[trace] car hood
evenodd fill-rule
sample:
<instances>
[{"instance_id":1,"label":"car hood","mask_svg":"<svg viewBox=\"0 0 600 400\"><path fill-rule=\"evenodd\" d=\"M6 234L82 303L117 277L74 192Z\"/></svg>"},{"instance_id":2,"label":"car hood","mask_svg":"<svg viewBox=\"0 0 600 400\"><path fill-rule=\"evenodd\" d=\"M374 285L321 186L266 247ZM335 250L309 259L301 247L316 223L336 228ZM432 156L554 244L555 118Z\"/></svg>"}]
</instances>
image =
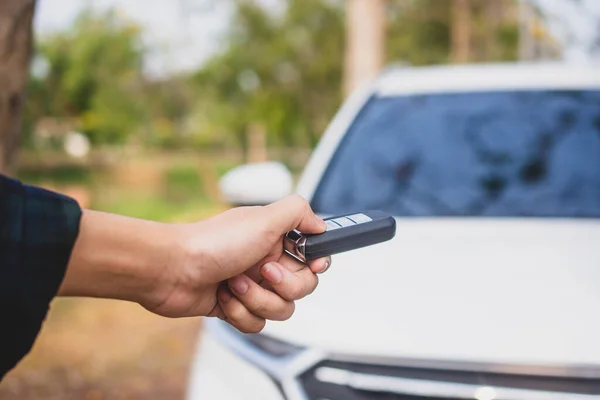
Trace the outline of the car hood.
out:
<instances>
[{"instance_id":1,"label":"car hood","mask_svg":"<svg viewBox=\"0 0 600 400\"><path fill-rule=\"evenodd\" d=\"M600 221L594 220L476 219L398 219L396 237L390 242L335 256L330 270L321 276L320 286L312 295L298 302L296 314L288 321L268 324L265 333L292 343L323 349L328 352L383 357L402 357L501 363L600 365Z\"/></svg>"}]
</instances>

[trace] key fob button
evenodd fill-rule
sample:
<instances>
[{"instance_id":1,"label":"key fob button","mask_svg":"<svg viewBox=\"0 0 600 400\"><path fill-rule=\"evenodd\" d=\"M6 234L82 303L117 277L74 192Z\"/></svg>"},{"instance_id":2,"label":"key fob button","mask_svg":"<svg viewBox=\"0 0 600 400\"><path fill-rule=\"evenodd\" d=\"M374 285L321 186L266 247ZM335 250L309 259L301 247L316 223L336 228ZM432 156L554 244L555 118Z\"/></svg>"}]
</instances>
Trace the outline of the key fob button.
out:
<instances>
[{"instance_id":1,"label":"key fob button","mask_svg":"<svg viewBox=\"0 0 600 400\"><path fill-rule=\"evenodd\" d=\"M343 217L335 219L333 221L338 224L342 227L346 227L356 225L355 222L347 218Z\"/></svg>"},{"instance_id":2,"label":"key fob button","mask_svg":"<svg viewBox=\"0 0 600 400\"><path fill-rule=\"evenodd\" d=\"M331 220L327 220L326 222L325 220L327 227L327 231L330 231L341 228L342 226Z\"/></svg>"},{"instance_id":3,"label":"key fob button","mask_svg":"<svg viewBox=\"0 0 600 400\"><path fill-rule=\"evenodd\" d=\"M369 222L373 221L372 220L371 218L364 214L360 213L361 214L356 214L348 216L347 218L352 220L353 221L358 224Z\"/></svg>"}]
</instances>

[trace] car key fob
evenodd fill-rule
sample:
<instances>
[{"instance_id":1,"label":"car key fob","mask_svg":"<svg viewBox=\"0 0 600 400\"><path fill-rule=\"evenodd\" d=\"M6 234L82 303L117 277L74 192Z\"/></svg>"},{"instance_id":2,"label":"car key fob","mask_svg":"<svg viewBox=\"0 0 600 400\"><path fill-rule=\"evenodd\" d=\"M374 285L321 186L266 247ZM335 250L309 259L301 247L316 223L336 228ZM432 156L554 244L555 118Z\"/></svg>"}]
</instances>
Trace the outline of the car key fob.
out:
<instances>
[{"instance_id":1,"label":"car key fob","mask_svg":"<svg viewBox=\"0 0 600 400\"><path fill-rule=\"evenodd\" d=\"M321 234L304 234L296 230L288 232L284 238L284 250L293 257L303 262L376 244L392 239L396 231L396 223L393 217L380 211L366 211L364 212L330 218L325 219L327 226L327 231Z\"/></svg>"}]
</instances>

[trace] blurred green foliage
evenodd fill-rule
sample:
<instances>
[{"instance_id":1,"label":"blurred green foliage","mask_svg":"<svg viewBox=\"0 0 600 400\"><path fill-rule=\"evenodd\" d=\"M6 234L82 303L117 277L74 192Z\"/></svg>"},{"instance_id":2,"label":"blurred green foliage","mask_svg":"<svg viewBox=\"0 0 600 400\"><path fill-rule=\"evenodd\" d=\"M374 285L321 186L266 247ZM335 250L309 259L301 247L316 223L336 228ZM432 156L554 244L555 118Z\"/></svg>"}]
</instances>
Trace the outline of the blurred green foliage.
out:
<instances>
[{"instance_id":1,"label":"blurred green foliage","mask_svg":"<svg viewBox=\"0 0 600 400\"><path fill-rule=\"evenodd\" d=\"M149 194L128 192L127 191L119 193L109 200L96 203L94 207L95 209L127 216L157 221L170 221L181 218L182 215L209 214L206 210L210 210L215 208L215 203L202 198L196 198L192 197L188 198L184 201L170 201L162 197ZM192 218L185 218L187 220L191 222Z\"/></svg>"},{"instance_id":2,"label":"blurred green foliage","mask_svg":"<svg viewBox=\"0 0 600 400\"><path fill-rule=\"evenodd\" d=\"M46 70L32 75L24 125L30 139L32 131L57 131L75 129L82 131L97 145L133 144L166 148L195 147L245 147L248 127L257 123L265 129L269 146L314 146L342 100L341 87L345 46L344 1L326 0L286 0L282 13L276 13L251 0L228 0L233 6L233 19L222 39L222 48L193 73L159 78L146 76L142 65L146 49L142 45L142 29L133 22L115 12L98 13L84 12L71 29L40 38L36 58L46 64ZM390 0L388 7L387 61L418 65L445 63L450 59L451 14L448 0ZM512 18L491 23L482 0L472 0L474 60L515 60L517 50L517 25ZM31 145L36 140L26 140Z\"/></svg>"},{"instance_id":3,"label":"blurred green foliage","mask_svg":"<svg viewBox=\"0 0 600 400\"><path fill-rule=\"evenodd\" d=\"M191 198L195 198L200 199L205 197L205 192L202 180L198 168L194 165L175 165L170 167L165 171L164 184L164 188L163 192L165 196L169 201L178 202L184 202Z\"/></svg>"},{"instance_id":4,"label":"blurred green foliage","mask_svg":"<svg viewBox=\"0 0 600 400\"><path fill-rule=\"evenodd\" d=\"M451 1L443 0L390 0L388 11L388 29L386 51L388 62L398 62L414 65L444 64L450 62L451 50ZM516 4L513 0L493 0L494 4L489 0L470 0L471 18L471 58L472 62L491 61L516 61L518 56L518 27L516 18L510 18L510 12L505 15L500 14L498 10L515 10Z\"/></svg>"},{"instance_id":5,"label":"blurred green foliage","mask_svg":"<svg viewBox=\"0 0 600 400\"><path fill-rule=\"evenodd\" d=\"M216 174L219 178L226 174L229 171L234 168L239 166L241 164L239 163L228 161L215 161L214 166Z\"/></svg>"},{"instance_id":6,"label":"blurred green foliage","mask_svg":"<svg viewBox=\"0 0 600 400\"><path fill-rule=\"evenodd\" d=\"M225 48L192 77L191 82L203 94L198 112L203 115L203 123L196 126L201 135L209 135L213 132L229 132L234 135L239 145L244 145L246 127L253 123L261 123L265 126L270 144L313 146L341 101L342 66L344 47L344 16L341 4L322 0L289 0L285 12L280 16L275 16L255 2L247 1L236 2L237 6L231 28L227 34Z\"/></svg>"},{"instance_id":7,"label":"blurred green foliage","mask_svg":"<svg viewBox=\"0 0 600 400\"><path fill-rule=\"evenodd\" d=\"M93 173L89 167L75 164L70 164L69 163L51 166L46 166L42 168L38 167L21 167L18 171L18 178L30 184L37 184L44 183L54 185L85 184L89 184L93 178Z\"/></svg>"},{"instance_id":8,"label":"blurred green foliage","mask_svg":"<svg viewBox=\"0 0 600 400\"><path fill-rule=\"evenodd\" d=\"M39 55L49 66L44 76L34 76L30 87L29 98L30 108L45 116L50 116L66 122L74 129L78 128L87 134L93 142L114 144L124 142L130 134L135 132L144 116L139 89L143 86L142 64L143 52L140 43L140 29L133 24L122 20L113 12L97 15L87 11L77 19L72 30L68 32L59 32L41 41L38 49Z\"/></svg>"},{"instance_id":9,"label":"blurred green foliage","mask_svg":"<svg viewBox=\"0 0 600 400\"><path fill-rule=\"evenodd\" d=\"M39 41L35 60L46 64L45 72L32 75L28 90L28 101L25 114L25 144L34 144L31 136L34 131L49 131L50 136L64 134L60 130L78 130L84 133L96 144L113 145L133 142L146 145L173 146L177 141L177 127L188 113L190 106L188 101L183 101L185 84L182 80L174 77L164 81L150 79L143 71L143 59L145 52L141 39L142 31L139 26L113 11L97 14L87 11L79 16L72 29L54 34Z\"/></svg>"},{"instance_id":10,"label":"blurred green foliage","mask_svg":"<svg viewBox=\"0 0 600 400\"><path fill-rule=\"evenodd\" d=\"M218 205L216 201L209 194L202 176L208 172L203 170L191 159L183 159L157 168L160 173L161 180L158 186L153 188L142 184L135 188L124 185L105 175L104 184L95 189L103 192L98 194L94 205L96 209L133 217L161 221L171 221L178 218L193 220L197 214L201 216ZM105 185L109 186L108 191L104 191ZM113 176L117 172L113 171Z\"/></svg>"}]
</instances>

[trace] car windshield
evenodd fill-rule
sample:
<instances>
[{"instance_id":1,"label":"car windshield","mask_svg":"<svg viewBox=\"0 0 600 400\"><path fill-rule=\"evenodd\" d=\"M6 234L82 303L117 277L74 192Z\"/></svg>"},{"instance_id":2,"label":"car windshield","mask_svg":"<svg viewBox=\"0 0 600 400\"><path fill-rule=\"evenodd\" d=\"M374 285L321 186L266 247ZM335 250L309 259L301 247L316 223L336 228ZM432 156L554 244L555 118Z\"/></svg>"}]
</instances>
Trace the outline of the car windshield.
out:
<instances>
[{"instance_id":1,"label":"car windshield","mask_svg":"<svg viewBox=\"0 0 600 400\"><path fill-rule=\"evenodd\" d=\"M600 90L559 90L430 94L372 98L356 118L335 154L314 195L312 205L317 212L324 214L341 214L366 209L379 209L398 216L581 217L600 218Z\"/></svg>"}]
</instances>

